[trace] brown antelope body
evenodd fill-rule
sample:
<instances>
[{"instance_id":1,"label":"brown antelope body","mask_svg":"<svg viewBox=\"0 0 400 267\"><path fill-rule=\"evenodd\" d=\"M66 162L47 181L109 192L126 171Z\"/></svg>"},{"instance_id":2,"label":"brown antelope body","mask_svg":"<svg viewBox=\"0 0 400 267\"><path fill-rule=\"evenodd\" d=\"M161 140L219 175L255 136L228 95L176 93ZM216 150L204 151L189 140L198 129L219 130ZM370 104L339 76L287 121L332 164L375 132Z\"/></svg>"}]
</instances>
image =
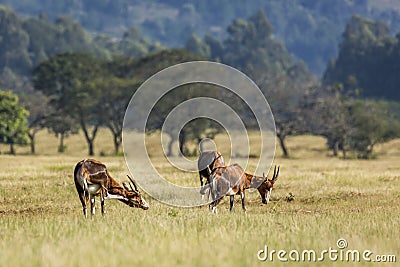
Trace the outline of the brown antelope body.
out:
<instances>
[{"instance_id":1,"label":"brown antelope body","mask_svg":"<svg viewBox=\"0 0 400 267\"><path fill-rule=\"evenodd\" d=\"M211 189L213 201L210 205L210 210L216 213L217 211L216 207L224 196L230 196L230 211L232 212L234 208L234 196L238 193L241 197L243 211L246 212L245 199L245 190L256 186L264 204L268 204L273 186L277 179L279 174L280 167L274 169L274 173L272 179L265 178L264 173L262 177L246 173L244 171L238 164L216 168L210 176L209 181L209 186Z\"/></svg>"},{"instance_id":2,"label":"brown antelope body","mask_svg":"<svg viewBox=\"0 0 400 267\"><path fill-rule=\"evenodd\" d=\"M116 199L132 207L137 207L146 210L150 207L149 206L140 193L134 180L128 176L131 182L131 184L126 183L120 184L114 179L110 175L105 165L97 160L91 159L86 159L77 163L74 170L74 181L83 209L84 216L87 218L87 205L90 199L92 217L95 212L95 196L100 196L101 204L101 211L103 215L105 214L104 203L105 199Z\"/></svg>"},{"instance_id":3,"label":"brown antelope body","mask_svg":"<svg viewBox=\"0 0 400 267\"><path fill-rule=\"evenodd\" d=\"M203 180L203 176L206 180L206 184L212 172L215 168L225 166L224 158L223 158L221 153L217 151L204 151L206 152L201 152L201 153L198 160L198 166L200 182L200 183L202 187L204 185Z\"/></svg>"}]
</instances>

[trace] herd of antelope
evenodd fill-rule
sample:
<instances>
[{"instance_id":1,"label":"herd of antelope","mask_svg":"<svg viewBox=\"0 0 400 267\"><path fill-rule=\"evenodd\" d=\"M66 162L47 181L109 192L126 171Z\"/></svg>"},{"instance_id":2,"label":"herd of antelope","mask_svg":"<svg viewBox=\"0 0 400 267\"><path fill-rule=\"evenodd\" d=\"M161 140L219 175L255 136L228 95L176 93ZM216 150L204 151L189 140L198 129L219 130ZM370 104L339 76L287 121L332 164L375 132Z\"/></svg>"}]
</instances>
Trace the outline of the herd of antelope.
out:
<instances>
[{"instance_id":1,"label":"herd of antelope","mask_svg":"<svg viewBox=\"0 0 400 267\"><path fill-rule=\"evenodd\" d=\"M209 196L212 195L212 201L209 207L211 212L217 213L217 206L224 196L230 196L230 210L232 213L234 206L234 197L236 194L240 195L243 209L246 213L245 198L245 190L251 188L257 188L263 203L268 204L273 186L278 177L280 168L275 166L273 176L270 180L263 173L262 177L247 173L237 164L226 166L223 158L220 152L216 151L208 151L200 154L198 161L198 166L201 188L200 193L203 198L207 191ZM87 209L88 204L90 200L91 215L95 215L95 197L99 195L101 203L101 213L105 216L105 210L104 203L106 199L116 199L131 207L141 208L145 210L149 209L149 204L146 202L138 189L136 182L129 176L130 183L123 182L122 185L112 178L105 165L97 160L91 159L86 159L77 163L74 170L74 182L82 205L84 217L88 218ZM205 184L202 178L206 179Z\"/></svg>"}]
</instances>

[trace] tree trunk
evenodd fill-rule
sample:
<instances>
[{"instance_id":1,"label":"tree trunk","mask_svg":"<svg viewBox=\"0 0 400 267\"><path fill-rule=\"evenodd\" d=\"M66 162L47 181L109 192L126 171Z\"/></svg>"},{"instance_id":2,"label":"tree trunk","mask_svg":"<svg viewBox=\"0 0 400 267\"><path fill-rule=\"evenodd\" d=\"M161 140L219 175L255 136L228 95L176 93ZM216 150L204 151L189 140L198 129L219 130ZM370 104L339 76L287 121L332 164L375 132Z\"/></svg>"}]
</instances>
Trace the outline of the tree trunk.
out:
<instances>
[{"instance_id":1,"label":"tree trunk","mask_svg":"<svg viewBox=\"0 0 400 267\"><path fill-rule=\"evenodd\" d=\"M11 155L15 155L16 153L15 152L14 143L10 143L10 153Z\"/></svg>"},{"instance_id":2,"label":"tree trunk","mask_svg":"<svg viewBox=\"0 0 400 267\"><path fill-rule=\"evenodd\" d=\"M88 155L90 156L94 156L94 147L93 140L88 140Z\"/></svg>"},{"instance_id":3,"label":"tree trunk","mask_svg":"<svg viewBox=\"0 0 400 267\"><path fill-rule=\"evenodd\" d=\"M185 147L186 139L186 135L182 130L181 133L179 135L179 155L180 157L185 156Z\"/></svg>"},{"instance_id":4,"label":"tree trunk","mask_svg":"<svg viewBox=\"0 0 400 267\"><path fill-rule=\"evenodd\" d=\"M96 136L98 128L98 125L95 125L90 136L87 128L85 123L82 118L80 121L81 127L84 133L84 135L88 145L88 155L90 156L94 156L94 140Z\"/></svg>"},{"instance_id":5,"label":"tree trunk","mask_svg":"<svg viewBox=\"0 0 400 267\"><path fill-rule=\"evenodd\" d=\"M287 148L285 142L285 137L287 136L280 134L277 135L277 136L279 140L280 144L280 146L283 152L283 156L287 158L289 157L288 149Z\"/></svg>"},{"instance_id":6,"label":"tree trunk","mask_svg":"<svg viewBox=\"0 0 400 267\"><path fill-rule=\"evenodd\" d=\"M176 140L170 136L170 140L168 144L168 148L166 149L168 149L167 154L168 157L171 157L172 155L172 148L173 144Z\"/></svg>"},{"instance_id":7,"label":"tree trunk","mask_svg":"<svg viewBox=\"0 0 400 267\"><path fill-rule=\"evenodd\" d=\"M114 147L114 151L115 155L118 155L119 151L119 148L122 142L122 129L119 129L119 127L114 127L113 124L107 124L106 126L111 132L113 136Z\"/></svg>"},{"instance_id":8,"label":"tree trunk","mask_svg":"<svg viewBox=\"0 0 400 267\"><path fill-rule=\"evenodd\" d=\"M333 146L333 156L336 157L338 156L339 146L339 141L335 141L334 145Z\"/></svg>"},{"instance_id":9,"label":"tree trunk","mask_svg":"<svg viewBox=\"0 0 400 267\"><path fill-rule=\"evenodd\" d=\"M119 151L119 148L122 141L122 139L120 135L116 134L113 133L114 141L114 145L115 155L118 155Z\"/></svg>"},{"instance_id":10,"label":"tree trunk","mask_svg":"<svg viewBox=\"0 0 400 267\"><path fill-rule=\"evenodd\" d=\"M31 154L35 154L35 133L29 133L28 136L30 140L30 150Z\"/></svg>"},{"instance_id":11,"label":"tree trunk","mask_svg":"<svg viewBox=\"0 0 400 267\"><path fill-rule=\"evenodd\" d=\"M346 144L347 139L346 138L348 137L344 136L340 139L342 140L340 141L343 159L346 159L347 155L347 149L345 144Z\"/></svg>"},{"instance_id":12,"label":"tree trunk","mask_svg":"<svg viewBox=\"0 0 400 267\"><path fill-rule=\"evenodd\" d=\"M63 153L65 150L64 143L64 139L65 135L66 134L62 133L60 135L60 141L58 151L59 153Z\"/></svg>"}]
</instances>

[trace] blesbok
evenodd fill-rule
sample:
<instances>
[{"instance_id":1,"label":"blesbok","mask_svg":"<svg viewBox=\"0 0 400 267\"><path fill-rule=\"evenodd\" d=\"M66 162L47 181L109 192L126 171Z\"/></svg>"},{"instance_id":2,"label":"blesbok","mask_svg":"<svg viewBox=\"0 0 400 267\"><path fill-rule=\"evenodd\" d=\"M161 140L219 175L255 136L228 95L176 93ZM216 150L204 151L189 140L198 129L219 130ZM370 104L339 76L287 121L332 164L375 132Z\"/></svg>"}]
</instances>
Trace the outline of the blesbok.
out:
<instances>
[{"instance_id":1,"label":"blesbok","mask_svg":"<svg viewBox=\"0 0 400 267\"><path fill-rule=\"evenodd\" d=\"M224 196L230 196L230 211L232 212L234 208L234 196L238 193L241 197L243 211L246 212L245 199L245 190L251 188L258 186L257 188L264 204L268 204L273 186L278 178L280 168L279 166L274 168L274 173L272 179L268 179L263 173L262 177L249 174L244 172L243 168L237 164L228 166L215 168L208 181L210 189L212 193L213 201L209 206L211 211L217 213L217 206Z\"/></svg>"},{"instance_id":2,"label":"blesbok","mask_svg":"<svg viewBox=\"0 0 400 267\"><path fill-rule=\"evenodd\" d=\"M204 151L206 152L201 152L201 153L198 160L198 165L199 175L201 187L203 187L204 183L203 182L203 176L206 180L206 184L207 183L212 172L215 168L225 166L224 158L223 158L221 153L217 151ZM201 195L204 196L205 192L205 191L201 190Z\"/></svg>"},{"instance_id":3,"label":"blesbok","mask_svg":"<svg viewBox=\"0 0 400 267\"><path fill-rule=\"evenodd\" d=\"M99 161L92 159L86 159L77 163L74 170L74 181L83 209L84 216L87 218L87 205L90 199L92 217L95 212L95 196L100 196L101 204L101 211L103 215L105 215L104 202L107 199L116 199L132 207L137 207L146 210L150 207L149 206L140 193L134 180L128 176L131 184L124 182L123 185L119 184L116 180L112 178L104 164Z\"/></svg>"}]
</instances>

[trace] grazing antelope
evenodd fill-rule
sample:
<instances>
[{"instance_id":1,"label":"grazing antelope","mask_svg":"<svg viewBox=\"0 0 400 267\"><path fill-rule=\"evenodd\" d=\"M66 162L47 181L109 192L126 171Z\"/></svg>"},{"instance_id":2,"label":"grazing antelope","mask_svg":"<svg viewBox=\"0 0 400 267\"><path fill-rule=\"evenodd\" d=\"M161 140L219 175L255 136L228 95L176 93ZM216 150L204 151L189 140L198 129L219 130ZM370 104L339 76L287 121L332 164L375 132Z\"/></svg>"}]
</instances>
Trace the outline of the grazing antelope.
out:
<instances>
[{"instance_id":1,"label":"grazing antelope","mask_svg":"<svg viewBox=\"0 0 400 267\"><path fill-rule=\"evenodd\" d=\"M103 216L105 215L104 202L107 199L116 199L132 207L137 207L146 210L150 207L149 206L140 193L134 180L128 176L131 182L131 185L125 182L121 185L111 177L105 165L97 160L91 159L86 159L77 163L74 170L74 181L83 209L84 216L87 218L87 204L90 199L92 217L95 213L95 196L100 196L101 204L101 211Z\"/></svg>"},{"instance_id":2,"label":"grazing antelope","mask_svg":"<svg viewBox=\"0 0 400 267\"><path fill-rule=\"evenodd\" d=\"M213 198L213 202L209 206L211 211L217 213L216 207L224 196L230 196L230 211L232 212L234 208L234 195L239 194L241 197L243 211L246 212L245 199L245 190L260 184L257 188L264 204L268 204L273 186L278 178L280 168L279 166L274 168L274 173L272 179L267 179L263 173L262 177L246 173L244 171L238 164L216 168L210 176L209 181L209 186L211 190ZM262 184L258 183L262 181Z\"/></svg>"},{"instance_id":3,"label":"grazing antelope","mask_svg":"<svg viewBox=\"0 0 400 267\"><path fill-rule=\"evenodd\" d=\"M203 180L203 176L206 180L206 184L207 183L212 172L215 168L225 166L224 158L223 158L221 153L217 151L204 151L206 152L201 152L201 153L198 160L198 165L199 175L201 187L204 185ZM206 191L202 189L200 192L203 197Z\"/></svg>"}]
</instances>

